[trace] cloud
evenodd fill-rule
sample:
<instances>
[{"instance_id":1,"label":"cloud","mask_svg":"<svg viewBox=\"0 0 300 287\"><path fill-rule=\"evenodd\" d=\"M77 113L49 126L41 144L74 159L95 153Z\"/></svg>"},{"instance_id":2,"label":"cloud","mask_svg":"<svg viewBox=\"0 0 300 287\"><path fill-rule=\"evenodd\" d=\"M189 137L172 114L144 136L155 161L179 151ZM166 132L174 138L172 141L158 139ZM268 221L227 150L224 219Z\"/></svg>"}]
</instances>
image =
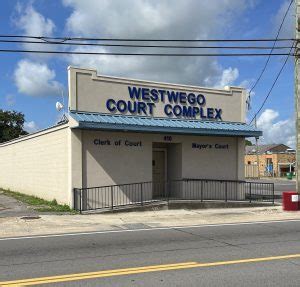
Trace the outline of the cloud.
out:
<instances>
[{"instance_id":1,"label":"cloud","mask_svg":"<svg viewBox=\"0 0 300 287\"><path fill-rule=\"evenodd\" d=\"M40 96L57 95L63 87L59 82L55 80L56 75L54 70L51 70L45 62L51 56L39 54L29 55L29 57L34 60L24 59L19 61L14 72L14 81L20 93L26 94L32 96ZM45 17L33 7L33 1L29 1L30 4L24 5L18 2L15 8L16 13L13 18L13 21L16 27L21 31L23 35L38 36L53 36L56 27L54 23L51 19ZM25 49L34 50L55 50L54 45L24 43L22 44Z\"/></svg>"},{"instance_id":2,"label":"cloud","mask_svg":"<svg viewBox=\"0 0 300 287\"><path fill-rule=\"evenodd\" d=\"M30 122L25 122L24 125L24 130L28 132L28 133L32 133L38 131L39 129L37 125L34 121L28 121Z\"/></svg>"},{"instance_id":3,"label":"cloud","mask_svg":"<svg viewBox=\"0 0 300 287\"><path fill-rule=\"evenodd\" d=\"M263 131L263 137L259 140L263 143L267 144L278 143L282 143L287 145L295 149L296 144L296 140L295 121L292 119L281 120L275 121L280 116L278 112L271 109L266 109L257 120L257 127Z\"/></svg>"},{"instance_id":4,"label":"cloud","mask_svg":"<svg viewBox=\"0 0 300 287\"><path fill-rule=\"evenodd\" d=\"M117 1L113 0L108 1L86 0L64 0L63 3L72 11L66 22L66 29L70 35L97 37L156 39L201 39L226 37L226 33L240 14L247 9L255 6L254 1L240 0L213 0L195 1L191 0L177 1L175 6L172 0L151 1L142 0L138 1L128 0ZM69 64L82 67L95 68L102 74L131 77L152 80L190 84L215 86L230 82L237 76L238 72L236 68L220 67L216 58L202 57L165 57L111 56L81 56L75 55L67 58ZM163 48L156 50L150 48L129 48L121 50L130 53L138 53L169 52ZM119 48L108 48L82 47L75 50L80 51L120 52ZM179 53L194 53L199 50L173 49L172 52ZM213 52L217 50L204 49L200 52Z\"/></svg>"},{"instance_id":5,"label":"cloud","mask_svg":"<svg viewBox=\"0 0 300 287\"><path fill-rule=\"evenodd\" d=\"M225 86L229 86L233 85L236 80L238 79L239 75L239 70L236 68L228 67L230 68L225 69L219 74L216 76L211 77L207 77L205 80L206 84L210 85L217 88L224 88Z\"/></svg>"},{"instance_id":6,"label":"cloud","mask_svg":"<svg viewBox=\"0 0 300 287\"><path fill-rule=\"evenodd\" d=\"M7 94L5 97L5 99L7 106L13 106L15 104L16 100L16 99L15 95L11 94Z\"/></svg>"},{"instance_id":7,"label":"cloud","mask_svg":"<svg viewBox=\"0 0 300 287\"><path fill-rule=\"evenodd\" d=\"M238 85L246 89L248 92L249 93L252 87L255 82L255 79L246 79L244 80ZM252 89L251 94L252 97L255 96L255 93Z\"/></svg>"},{"instance_id":8,"label":"cloud","mask_svg":"<svg viewBox=\"0 0 300 287\"><path fill-rule=\"evenodd\" d=\"M285 21L283 25L281 31L279 39L280 38L293 38L294 36L294 23L295 19L294 14L294 9L295 11L294 5L292 5L285 19ZM290 0L285 0L281 5L275 16L273 18L271 22L272 22L274 29L274 35L278 33L277 32L282 22L284 16L287 10L290 3Z\"/></svg>"},{"instance_id":9,"label":"cloud","mask_svg":"<svg viewBox=\"0 0 300 287\"><path fill-rule=\"evenodd\" d=\"M42 14L35 10L31 3L27 6L21 5L23 4L18 3L15 9L17 14L13 18L13 22L18 29L21 30L23 35L38 36L52 36L55 29L55 25L53 21L49 18L45 18ZM26 49L33 49L37 50L46 49L53 49L53 45L35 44L24 43L23 46Z\"/></svg>"},{"instance_id":10,"label":"cloud","mask_svg":"<svg viewBox=\"0 0 300 287\"><path fill-rule=\"evenodd\" d=\"M113 56L106 56L72 55L67 60L70 64L78 67L93 68L97 69L99 73L114 76L120 76L143 79L148 80L179 83L207 85L205 79L209 74L214 75L220 72L219 67L212 62L211 59L205 58L200 58L191 60L184 58L171 59L169 58L154 58L150 59L145 57ZM74 49L75 51L86 52L104 52L108 50L102 48L88 47L90 48L82 47ZM212 78L211 85L216 86Z\"/></svg>"},{"instance_id":11,"label":"cloud","mask_svg":"<svg viewBox=\"0 0 300 287\"><path fill-rule=\"evenodd\" d=\"M54 80L56 76L55 71L50 69L45 63L41 63L32 61L27 59L22 59L24 60L19 61L15 70L14 75L14 80L19 92L31 96L39 96L58 95L63 87L60 83Z\"/></svg>"},{"instance_id":12,"label":"cloud","mask_svg":"<svg viewBox=\"0 0 300 287\"><path fill-rule=\"evenodd\" d=\"M219 83L218 83L220 87L223 87L228 85L232 85L239 76L239 72L237 68L232 69L234 68L229 67L228 69L223 70L221 78Z\"/></svg>"},{"instance_id":13,"label":"cloud","mask_svg":"<svg viewBox=\"0 0 300 287\"><path fill-rule=\"evenodd\" d=\"M156 1L142 0L138 1L132 0L105 0L101 1L95 0L63 0L64 5L73 9L71 14L67 21L67 29L71 32L83 35L96 36L116 36L140 38L145 38L149 36L158 35L162 38L171 38L179 35L186 39L190 34L207 38L218 31L226 32L226 28L222 24L229 24L234 17L248 8L252 8L255 6L253 2L246 0L205 0L201 1L187 0L178 0L174 6L174 0L166 0ZM215 24L218 19L218 25Z\"/></svg>"}]
</instances>

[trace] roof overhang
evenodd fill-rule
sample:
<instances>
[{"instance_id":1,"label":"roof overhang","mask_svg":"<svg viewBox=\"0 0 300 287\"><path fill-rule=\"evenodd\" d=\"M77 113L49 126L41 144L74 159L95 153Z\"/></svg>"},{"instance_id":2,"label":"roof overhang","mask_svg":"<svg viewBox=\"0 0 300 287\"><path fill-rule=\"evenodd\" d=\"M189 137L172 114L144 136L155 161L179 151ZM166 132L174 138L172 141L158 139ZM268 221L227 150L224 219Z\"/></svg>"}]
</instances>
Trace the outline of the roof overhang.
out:
<instances>
[{"instance_id":1,"label":"roof overhang","mask_svg":"<svg viewBox=\"0 0 300 287\"><path fill-rule=\"evenodd\" d=\"M216 121L209 121L186 119L156 118L136 116L121 115L113 114L115 115L107 114L82 112L76 111L70 111L70 116L75 120L75 124L70 128L77 129L101 130L114 131L128 131L132 132L155 133L181 134L186 135L228 136L241 137L258 137L262 135L262 132L258 130L254 127L243 123Z\"/></svg>"}]
</instances>

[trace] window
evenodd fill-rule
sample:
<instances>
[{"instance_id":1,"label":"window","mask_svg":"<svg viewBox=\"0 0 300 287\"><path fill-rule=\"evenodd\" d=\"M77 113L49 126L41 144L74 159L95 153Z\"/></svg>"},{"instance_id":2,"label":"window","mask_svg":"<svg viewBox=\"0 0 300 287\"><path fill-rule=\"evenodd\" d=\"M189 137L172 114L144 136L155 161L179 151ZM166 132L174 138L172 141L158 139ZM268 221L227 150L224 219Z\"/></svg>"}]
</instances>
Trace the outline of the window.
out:
<instances>
[{"instance_id":1,"label":"window","mask_svg":"<svg viewBox=\"0 0 300 287\"><path fill-rule=\"evenodd\" d=\"M272 158L267 158L266 160L266 164L269 165L273 165Z\"/></svg>"}]
</instances>

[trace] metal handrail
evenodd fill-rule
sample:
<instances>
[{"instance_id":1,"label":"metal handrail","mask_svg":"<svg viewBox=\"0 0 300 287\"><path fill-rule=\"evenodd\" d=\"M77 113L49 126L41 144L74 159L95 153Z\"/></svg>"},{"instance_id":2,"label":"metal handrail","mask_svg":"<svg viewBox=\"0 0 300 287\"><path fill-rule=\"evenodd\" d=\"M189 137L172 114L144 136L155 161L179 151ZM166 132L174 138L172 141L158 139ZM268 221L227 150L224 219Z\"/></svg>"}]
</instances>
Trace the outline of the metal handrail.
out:
<instances>
[{"instance_id":1,"label":"metal handrail","mask_svg":"<svg viewBox=\"0 0 300 287\"><path fill-rule=\"evenodd\" d=\"M198 200L202 202L207 200L228 201L247 201L251 203L253 201L262 201L274 203L274 183L256 182L250 182L239 180L233 180L197 179L185 178L160 182L154 182L150 181L142 182L108 185L98 187L78 188L74 188L74 209L81 211L104 209L113 209L117 207L132 205L144 205L163 201L168 203L171 200Z\"/></svg>"}]
</instances>

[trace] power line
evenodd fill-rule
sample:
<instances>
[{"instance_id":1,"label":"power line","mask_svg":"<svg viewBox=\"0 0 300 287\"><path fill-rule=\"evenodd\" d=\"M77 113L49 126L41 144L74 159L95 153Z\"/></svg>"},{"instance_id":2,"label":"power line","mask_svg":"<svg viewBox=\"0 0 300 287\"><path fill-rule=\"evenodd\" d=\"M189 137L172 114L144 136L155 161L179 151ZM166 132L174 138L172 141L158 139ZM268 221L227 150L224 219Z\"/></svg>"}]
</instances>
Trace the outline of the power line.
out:
<instances>
[{"instance_id":1,"label":"power line","mask_svg":"<svg viewBox=\"0 0 300 287\"><path fill-rule=\"evenodd\" d=\"M0 39L0 43L12 43L31 44L54 45L61 45L84 46L89 46L112 47L118 47L141 48L168 48L173 49L171 48L186 49L239 49L244 50L242 49L255 50L268 50L275 49L279 50L290 49L292 46L279 46L275 47L269 46L194 46L172 45L147 45L125 44L115 44L93 43L71 42L46 41L48 42L37 41L19 40L4 40Z\"/></svg>"},{"instance_id":2,"label":"power line","mask_svg":"<svg viewBox=\"0 0 300 287\"><path fill-rule=\"evenodd\" d=\"M92 52L70 51L60 51L38 50L15 49L0 49L0 53L22 53L45 54L63 54L86 55L102 55L125 56L172 56L181 57L185 56L190 57L219 57L217 56L224 57L238 57L249 56L247 57L256 56L269 56L269 53L196 53L198 54L193 53L189 54L189 53L136 53L126 53L104 52ZM272 53L272 56L286 56L295 55L290 53Z\"/></svg>"},{"instance_id":3,"label":"power line","mask_svg":"<svg viewBox=\"0 0 300 287\"><path fill-rule=\"evenodd\" d=\"M281 31L283 25L287 15L294 0L291 0L289 5L285 13L280 25L272 48L263 68L258 78L251 88L249 92L249 97L251 97L251 93L255 88L260 81L264 73L265 72L271 57L271 55L273 51L275 48L276 42L279 41L279 35Z\"/></svg>"},{"instance_id":4,"label":"power line","mask_svg":"<svg viewBox=\"0 0 300 287\"><path fill-rule=\"evenodd\" d=\"M55 37L41 36L19 35L7 35L1 34L0 38L18 38L37 39L45 41L52 40L73 41L71 40L88 41L104 41L135 42L274 42L275 39L270 38L250 39L143 39L137 38L139 39L127 38L129 39L123 38L98 38L76 37ZM275 41L293 41L296 39L290 38L285 38L279 39L279 38Z\"/></svg>"},{"instance_id":5,"label":"power line","mask_svg":"<svg viewBox=\"0 0 300 287\"><path fill-rule=\"evenodd\" d=\"M252 123L254 119L256 119L257 116L260 112L261 111L274 88L279 78L285 67L290 56L291 55L288 55L285 60L275 79L268 93L263 102L258 110L255 114L250 122L250 124ZM292 47L290 51L292 51L293 47Z\"/></svg>"}]
</instances>

